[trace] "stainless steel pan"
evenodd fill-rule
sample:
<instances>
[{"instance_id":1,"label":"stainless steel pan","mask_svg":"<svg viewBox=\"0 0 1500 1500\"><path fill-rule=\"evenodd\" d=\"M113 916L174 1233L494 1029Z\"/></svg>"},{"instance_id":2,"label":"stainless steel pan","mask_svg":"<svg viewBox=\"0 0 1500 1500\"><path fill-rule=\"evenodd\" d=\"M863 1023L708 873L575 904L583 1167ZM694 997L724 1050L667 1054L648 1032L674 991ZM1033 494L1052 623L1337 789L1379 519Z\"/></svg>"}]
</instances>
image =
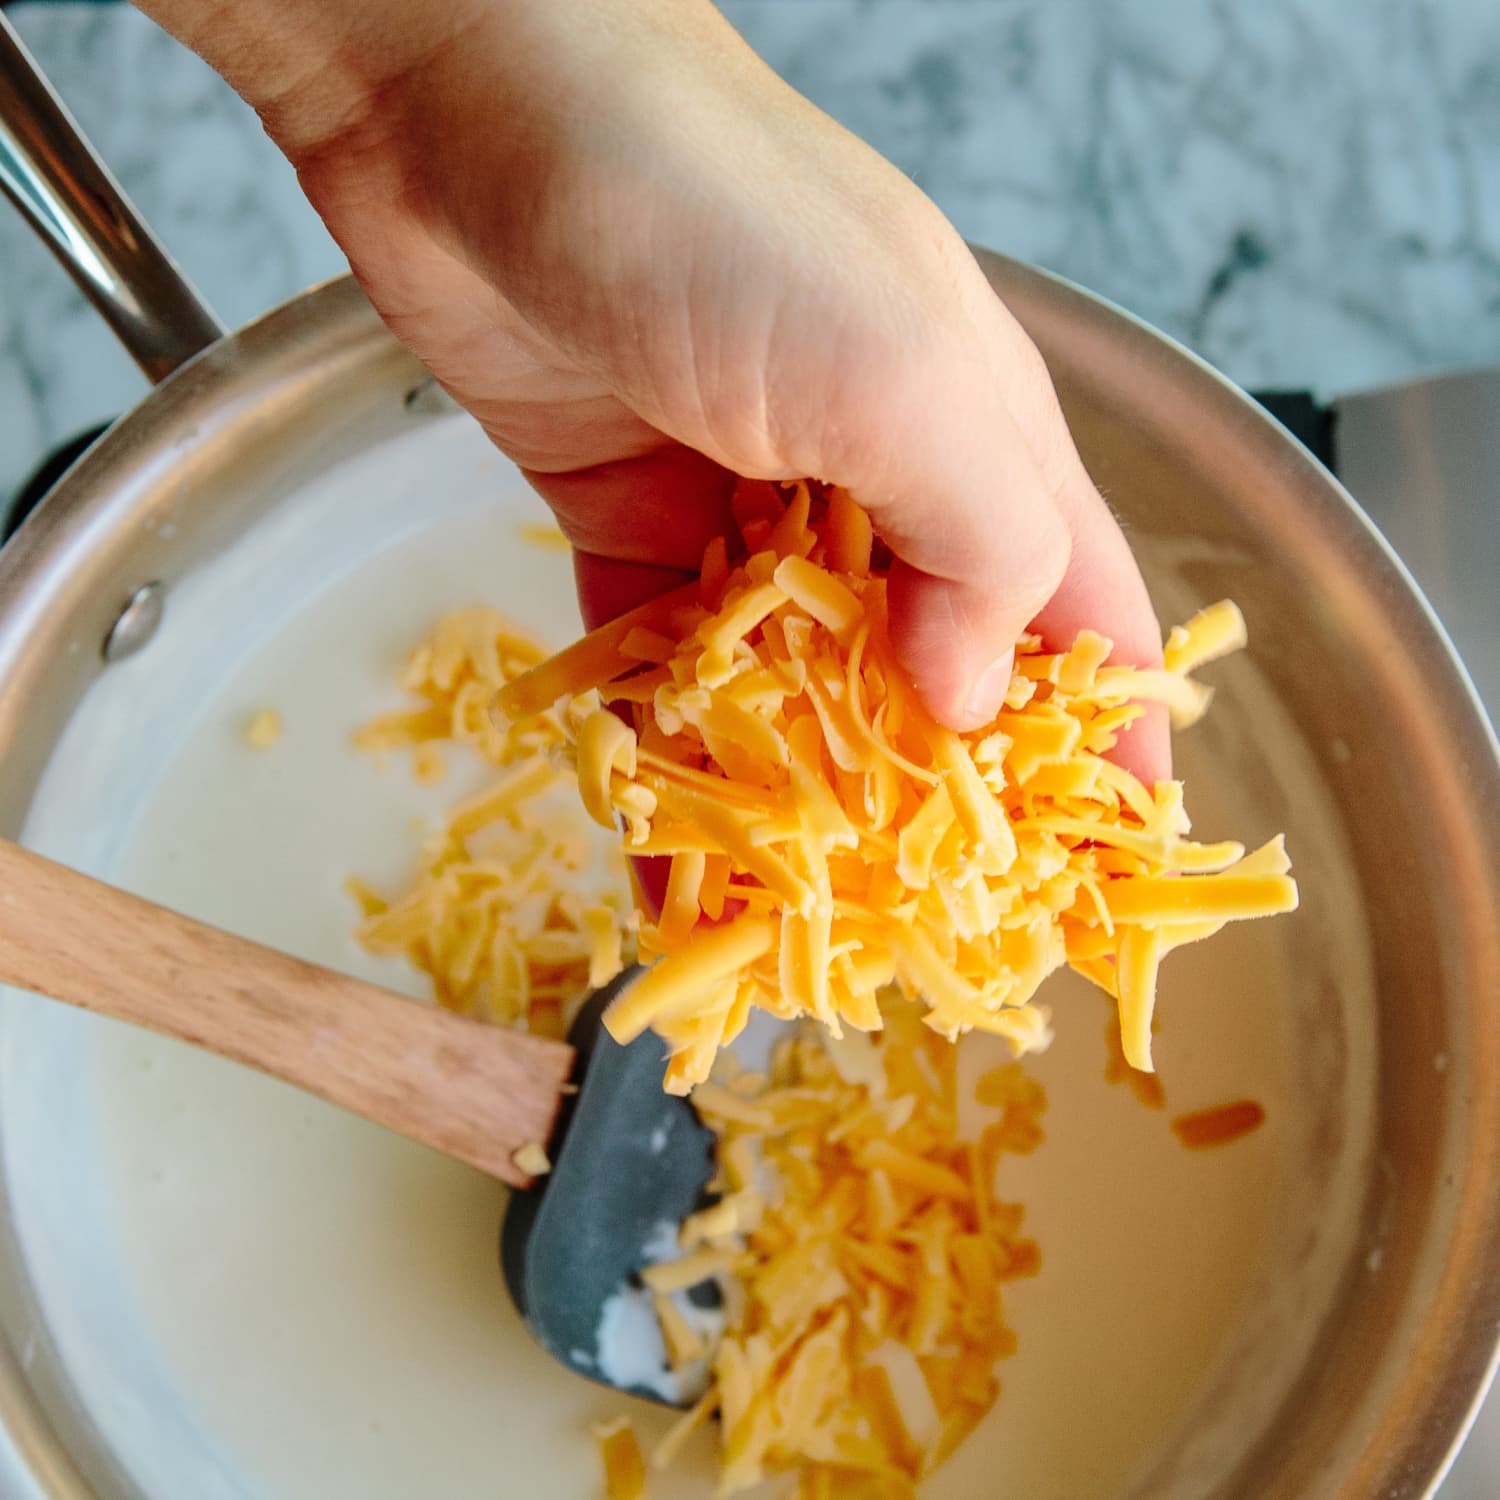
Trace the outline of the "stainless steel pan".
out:
<instances>
[{"instance_id":1,"label":"stainless steel pan","mask_svg":"<svg viewBox=\"0 0 1500 1500\"><path fill-rule=\"evenodd\" d=\"M981 251L984 270L1046 355L1088 465L1125 520L1166 609L1228 593L1245 606L1264 698L1226 708L1225 773L1274 781L1280 757L1303 756L1331 808L1352 873L1349 900L1308 907L1339 941L1357 942L1376 979L1363 1021L1379 1055L1370 1090L1377 1156L1334 1290L1312 1319L1295 1373L1261 1394L1261 1418L1217 1459L1187 1452L1142 1494L1352 1500L1430 1495L1471 1417L1494 1359L1500 1310L1500 765L1494 740L1458 661L1409 576L1332 477L1235 388L1151 329L1067 283ZM54 741L92 683L129 649L149 653L152 621L190 571L225 553L271 504L390 434L432 420L432 388L347 279L319 287L225 337L81 143L0 18L0 177L158 385L75 465L0 555L0 832L17 833ZM134 1493L51 1351L0 1206L0 1477L45 1500Z\"/></svg>"}]
</instances>

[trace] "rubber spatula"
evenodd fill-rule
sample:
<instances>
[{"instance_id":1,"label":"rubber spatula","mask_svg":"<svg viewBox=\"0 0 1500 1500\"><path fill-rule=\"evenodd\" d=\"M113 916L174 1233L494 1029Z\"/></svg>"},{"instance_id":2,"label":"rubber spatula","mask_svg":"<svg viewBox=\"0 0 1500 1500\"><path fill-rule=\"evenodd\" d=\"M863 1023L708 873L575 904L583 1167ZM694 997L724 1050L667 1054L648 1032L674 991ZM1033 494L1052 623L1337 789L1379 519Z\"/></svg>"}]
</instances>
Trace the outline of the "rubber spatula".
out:
<instances>
[{"instance_id":1,"label":"rubber spatula","mask_svg":"<svg viewBox=\"0 0 1500 1500\"><path fill-rule=\"evenodd\" d=\"M637 1278L651 1247L671 1248L680 1221L701 1204L714 1164L714 1138L687 1100L663 1092L664 1056L662 1040L649 1030L623 1047L601 1025L606 1008L643 970L635 967L589 998L578 1014L568 1036L577 1053L578 1092L564 1100L554 1142L553 1171L530 1191L511 1195L501 1234L501 1265L510 1294L535 1337L556 1358L583 1376L669 1405L687 1404L700 1392L652 1357L651 1340L631 1336L628 1309L621 1304L610 1319L611 1303L647 1302ZM688 1295L717 1298L711 1282ZM612 1356L610 1346L622 1340L635 1346ZM645 1322L654 1328L654 1316L647 1307ZM608 1333L611 1320L621 1333Z\"/></svg>"},{"instance_id":2,"label":"rubber spatula","mask_svg":"<svg viewBox=\"0 0 1500 1500\"><path fill-rule=\"evenodd\" d=\"M647 1236L662 1221L674 1224L693 1208L711 1171L712 1138L687 1103L662 1092L662 1044L649 1035L622 1049L598 1025L607 1001L638 969L586 1003L570 1046L473 1020L308 963L179 915L0 839L0 982L140 1026L250 1066L521 1188L533 1180L515 1156L527 1146L544 1146L556 1164L540 1195L516 1195L505 1230L507 1281L536 1338L579 1373L609 1383L594 1342L605 1303L640 1265Z\"/></svg>"}]
</instances>

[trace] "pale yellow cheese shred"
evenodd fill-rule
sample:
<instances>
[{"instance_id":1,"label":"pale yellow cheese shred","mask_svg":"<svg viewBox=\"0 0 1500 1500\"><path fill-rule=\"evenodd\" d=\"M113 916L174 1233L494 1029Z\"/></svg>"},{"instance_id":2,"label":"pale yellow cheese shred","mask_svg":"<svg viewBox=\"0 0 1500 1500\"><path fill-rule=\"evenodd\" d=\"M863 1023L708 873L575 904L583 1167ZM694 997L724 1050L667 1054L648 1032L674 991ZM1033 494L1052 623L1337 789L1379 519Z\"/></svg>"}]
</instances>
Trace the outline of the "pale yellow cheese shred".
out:
<instances>
[{"instance_id":1,"label":"pale yellow cheese shred","mask_svg":"<svg viewBox=\"0 0 1500 1500\"><path fill-rule=\"evenodd\" d=\"M601 866L599 838L578 815L579 790L571 767L555 758L565 740L562 724L552 715L532 715L523 724L506 721L492 712L496 691L547 656L543 648L493 610L478 607L446 616L412 653L401 681L423 706L379 717L356 733L356 747L373 752L411 750L415 778L428 783L444 770L442 747L467 749L498 773L487 787L457 803L424 844L416 877L405 893L387 899L364 882L348 883L364 914L356 936L372 953L403 957L430 977L436 999L447 1008L554 1037L562 1036L574 1010L588 992L610 981L635 955L624 859L611 847ZM537 1175L547 1168L535 1162L524 1169Z\"/></svg>"},{"instance_id":2,"label":"pale yellow cheese shred","mask_svg":"<svg viewBox=\"0 0 1500 1500\"><path fill-rule=\"evenodd\" d=\"M254 712L245 725L245 741L253 749L264 751L273 747L282 737L284 726L280 713L275 708L265 707Z\"/></svg>"},{"instance_id":3,"label":"pale yellow cheese shred","mask_svg":"<svg viewBox=\"0 0 1500 1500\"><path fill-rule=\"evenodd\" d=\"M563 553L571 552L571 546L563 532L554 524L530 522L523 522L518 525L517 531L520 538L526 544L544 550Z\"/></svg>"},{"instance_id":4,"label":"pale yellow cheese shred","mask_svg":"<svg viewBox=\"0 0 1500 1500\"><path fill-rule=\"evenodd\" d=\"M1031 1152L1040 1142L1044 1093L1015 1063L989 1071L975 1092L979 1124L968 1137L960 1131L956 1048L919 1023L917 1009L896 1002L876 1043L835 1042L812 1030L778 1044L768 1076L742 1072L728 1055L694 1095L718 1139L717 1204L683 1223L683 1245L725 1235L741 1247L736 1254L693 1250L674 1282L711 1274L733 1278L726 1329L711 1356L712 1383L698 1406L674 1426L653 1455L654 1466L671 1462L688 1434L714 1410L720 1413L720 1496L731 1496L776 1475L795 1474L798 1495L864 1495L883 1500L913 1500L919 1482L944 1462L1000 1395L996 1366L1016 1348L1004 1316L1002 1286L1039 1270L1038 1248L1021 1233L1022 1210L997 1196L998 1169L1004 1155ZM765 1200L751 1180L777 1184Z\"/></svg>"},{"instance_id":5,"label":"pale yellow cheese shred","mask_svg":"<svg viewBox=\"0 0 1500 1500\"><path fill-rule=\"evenodd\" d=\"M646 1493L646 1470L644 1458L628 1416L620 1416L594 1424L592 1431L599 1448L606 1500L642 1500Z\"/></svg>"},{"instance_id":6,"label":"pale yellow cheese shred","mask_svg":"<svg viewBox=\"0 0 1500 1500\"><path fill-rule=\"evenodd\" d=\"M529 1142L512 1153L512 1161L519 1170L533 1177L545 1175L551 1172L551 1162L543 1146L536 1142Z\"/></svg>"}]
</instances>

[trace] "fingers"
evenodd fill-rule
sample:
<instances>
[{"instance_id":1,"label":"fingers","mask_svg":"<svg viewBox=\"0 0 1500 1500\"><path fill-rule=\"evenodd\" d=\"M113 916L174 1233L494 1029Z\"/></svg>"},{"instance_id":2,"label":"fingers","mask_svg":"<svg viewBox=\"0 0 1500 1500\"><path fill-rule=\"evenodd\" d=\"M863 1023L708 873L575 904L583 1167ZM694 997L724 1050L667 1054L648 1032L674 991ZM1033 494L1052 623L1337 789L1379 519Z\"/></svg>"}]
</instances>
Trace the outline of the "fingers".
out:
<instances>
[{"instance_id":1,"label":"fingers","mask_svg":"<svg viewBox=\"0 0 1500 1500\"><path fill-rule=\"evenodd\" d=\"M979 514L990 523L966 534L969 550L954 554L947 546L904 549L891 574L889 599L894 644L929 708L940 721L962 731L979 727L994 719L1009 685L1015 640L1030 628L1038 631L1051 649L1067 650L1082 629L1093 629L1113 641L1112 661L1154 666L1161 662L1161 635L1146 588L1124 535L1087 476L1057 495L1037 485L992 492ZM1170 739L1164 710L1157 706L1123 733L1112 757L1150 786L1171 776ZM914 491L910 506L945 504L940 491ZM904 560L914 552L930 562L931 572ZM1023 545L1011 547L1012 525L1027 538ZM1060 543L1052 528L1054 519L1066 534Z\"/></svg>"},{"instance_id":2,"label":"fingers","mask_svg":"<svg viewBox=\"0 0 1500 1500\"><path fill-rule=\"evenodd\" d=\"M935 275L928 334L920 350L894 348L871 360L823 434L823 452L806 454L810 471L838 479L865 505L898 559L889 584L893 643L932 713L954 729L971 730L992 720L1008 687L1014 641L1034 627L1054 649L1067 649L1085 627L1110 637L1116 660L1149 666L1161 662L1161 631L1127 540L1081 464L1040 355L965 253L946 288ZM1150 784L1171 774L1165 720L1155 709L1121 739L1116 757Z\"/></svg>"},{"instance_id":3,"label":"fingers","mask_svg":"<svg viewBox=\"0 0 1500 1500\"><path fill-rule=\"evenodd\" d=\"M1073 539L1069 566L1061 584L1033 623L1048 646L1066 650L1082 629L1093 629L1113 641L1112 661L1145 666L1160 666L1162 635L1147 590L1124 533L1075 454L1072 474L1059 488L1057 500ZM1149 787L1173 774L1167 713L1161 705L1151 705L1144 717L1124 731L1110 757L1140 778Z\"/></svg>"},{"instance_id":4,"label":"fingers","mask_svg":"<svg viewBox=\"0 0 1500 1500\"><path fill-rule=\"evenodd\" d=\"M580 551L574 551L574 573L581 614L586 629L591 630L666 592L678 587L697 574L697 566L684 570L620 560Z\"/></svg>"},{"instance_id":5,"label":"fingers","mask_svg":"<svg viewBox=\"0 0 1500 1500\"><path fill-rule=\"evenodd\" d=\"M950 359L935 354L918 370L877 373L838 409L835 452L808 455L810 470L841 482L866 508L897 558L889 589L893 645L931 712L948 726L965 731L991 721L1005 695L1014 643L1064 581L1072 546L1069 527L1003 398L978 361L959 348Z\"/></svg>"},{"instance_id":6,"label":"fingers","mask_svg":"<svg viewBox=\"0 0 1500 1500\"><path fill-rule=\"evenodd\" d=\"M525 472L527 478L554 510L561 528L577 552L601 559L696 571L708 540L731 529L730 499L735 477L703 455L680 445L664 443L655 450L640 456L560 473Z\"/></svg>"},{"instance_id":7,"label":"fingers","mask_svg":"<svg viewBox=\"0 0 1500 1500\"><path fill-rule=\"evenodd\" d=\"M961 731L977 728L991 721L1000 707L1010 680L1013 658L1012 644L1025 629L1027 611L1002 594L995 595L973 585L923 572L898 559L892 569L888 593L893 643L929 711L941 722Z\"/></svg>"}]
</instances>

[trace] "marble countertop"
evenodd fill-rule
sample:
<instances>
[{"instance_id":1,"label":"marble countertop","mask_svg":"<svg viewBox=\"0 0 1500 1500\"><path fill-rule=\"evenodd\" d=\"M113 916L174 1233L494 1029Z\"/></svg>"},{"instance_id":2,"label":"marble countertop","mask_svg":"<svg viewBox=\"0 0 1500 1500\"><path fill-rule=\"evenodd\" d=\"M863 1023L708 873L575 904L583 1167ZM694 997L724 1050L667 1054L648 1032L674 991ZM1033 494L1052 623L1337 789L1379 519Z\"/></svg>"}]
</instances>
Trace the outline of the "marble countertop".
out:
<instances>
[{"instance_id":1,"label":"marble countertop","mask_svg":"<svg viewBox=\"0 0 1500 1500\"><path fill-rule=\"evenodd\" d=\"M790 81L913 175L968 237L1074 277L1180 338L1241 383L1331 393L1442 369L1500 361L1500 8L1484 0L1255 0L1100 0L726 0L726 11L755 47ZM226 321L237 324L343 265L341 258L251 114L202 64L128 7L20 4L7 11L144 214ZM143 382L16 216L0 209L0 497L55 443L116 413L140 396Z\"/></svg>"}]
</instances>

